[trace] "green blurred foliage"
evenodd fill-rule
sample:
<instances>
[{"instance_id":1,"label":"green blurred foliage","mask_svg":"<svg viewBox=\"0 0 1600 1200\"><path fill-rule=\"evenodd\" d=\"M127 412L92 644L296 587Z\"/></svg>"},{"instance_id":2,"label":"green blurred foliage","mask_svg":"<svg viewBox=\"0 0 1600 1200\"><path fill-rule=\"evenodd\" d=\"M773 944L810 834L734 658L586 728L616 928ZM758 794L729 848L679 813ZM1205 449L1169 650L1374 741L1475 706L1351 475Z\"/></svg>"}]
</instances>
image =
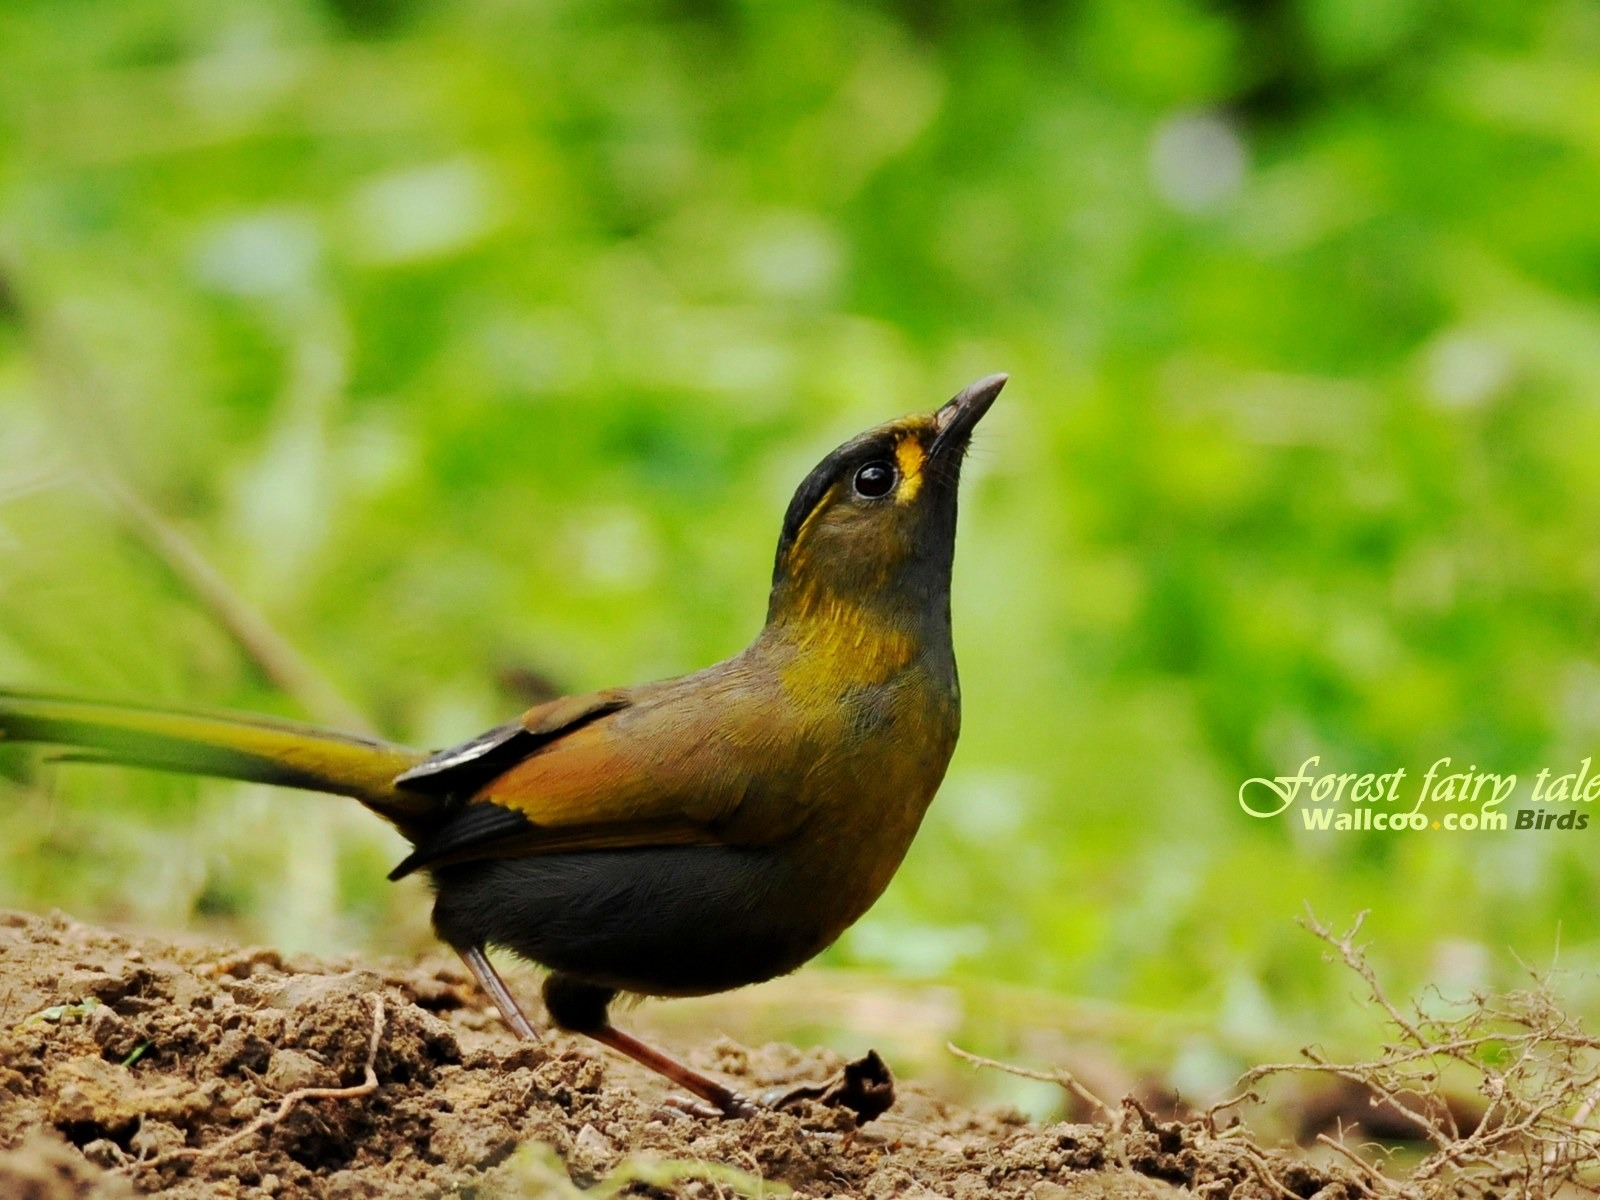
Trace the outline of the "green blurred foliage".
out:
<instances>
[{"instance_id":1,"label":"green blurred foliage","mask_svg":"<svg viewBox=\"0 0 1600 1200\"><path fill-rule=\"evenodd\" d=\"M950 779L892 892L831 958L915 975L984 976L1193 1014L1233 1032L1316 1029L1347 989L1292 921L1305 902L1334 922L1371 906L1379 959L1401 988L1503 982L1516 961L1600 962L1600 835L1307 835L1239 812L1238 783L1320 755L1329 770L1422 770L1442 755L1497 771L1570 770L1600 742L1600 9L1582 0L1161 0L1157 3L462 0L13 0L0 9L0 679L64 689L329 717L329 705L279 693L96 484L119 475L385 733L436 745L515 712L541 680L575 690L681 672L737 650L757 627L781 508L806 468L842 437L1003 368L1014 380L981 434L967 488L954 603L968 717ZM396 845L363 814L317 799L55 766L10 753L0 901L168 923L216 917L291 944L407 947L425 936L425 895L381 882Z\"/></svg>"}]
</instances>

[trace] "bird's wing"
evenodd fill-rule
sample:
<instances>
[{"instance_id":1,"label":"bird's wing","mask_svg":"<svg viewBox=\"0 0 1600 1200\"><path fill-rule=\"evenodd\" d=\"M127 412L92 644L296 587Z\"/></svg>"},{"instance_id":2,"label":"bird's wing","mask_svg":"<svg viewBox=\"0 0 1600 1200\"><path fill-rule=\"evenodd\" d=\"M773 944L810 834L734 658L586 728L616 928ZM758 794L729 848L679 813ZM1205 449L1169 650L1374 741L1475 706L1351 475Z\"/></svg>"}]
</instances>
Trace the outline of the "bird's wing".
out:
<instances>
[{"instance_id":1,"label":"bird's wing","mask_svg":"<svg viewBox=\"0 0 1600 1200\"><path fill-rule=\"evenodd\" d=\"M559 698L533 708L514 721L496 727L472 739L436 753L395 779L398 788L428 795L464 798L478 791L482 785L499 776L547 744L630 705L628 694L622 690L612 690Z\"/></svg>"},{"instance_id":2,"label":"bird's wing","mask_svg":"<svg viewBox=\"0 0 1600 1200\"><path fill-rule=\"evenodd\" d=\"M565 699L531 711L523 720L437 756L406 777L456 797L437 826L396 869L392 876L469 860L631 847L771 843L791 833L804 813L785 801L802 786L802 744L810 740L774 713L742 679L701 676L696 687L681 681ZM463 784L476 784L476 791L464 796Z\"/></svg>"}]
</instances>

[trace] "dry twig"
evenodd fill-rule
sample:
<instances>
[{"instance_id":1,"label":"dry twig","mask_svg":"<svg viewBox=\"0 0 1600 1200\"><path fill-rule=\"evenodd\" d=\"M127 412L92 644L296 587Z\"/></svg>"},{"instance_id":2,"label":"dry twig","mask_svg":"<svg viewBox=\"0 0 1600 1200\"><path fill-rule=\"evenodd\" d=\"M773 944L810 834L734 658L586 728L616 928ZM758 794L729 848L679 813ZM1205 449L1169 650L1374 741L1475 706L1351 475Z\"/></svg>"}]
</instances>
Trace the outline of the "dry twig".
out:
<instances>
[{"instance_id":1,"label":"dry twig","mask_svg":"<svg viewBox=\"0 0 1600 1200\"><path fill-rule=\"evenodd\" d=\"M380 993L368 993L373 1005L373 1024L361 1083L343 1088L312 1087L300 1088L283 1095L274 1111L263 1114L247 1125L208 1147L175 1150L156 1158L129 1163L124 1169L142 1168L185 1159L199 1160L212 1157L255 1135L282 1123L299 1104L309 1100L353 1100L372 1094L379 1086L376 1070L376 1062L385 1026L385 1003Z\"/></svg>"},{"instance_id":2,"label":"dry twig","mask_svg":"<svg viewBox=\"0 0 1600 1200\"><path fill-rule=\"evenodd\" d=\"M1338 935L1308 912L1304 925L1333 949L1330 957L1356 974L1398 1037L1376 1060L1336 1064L1315 1046L1303 1051L1307 1062L1259 1065L1244 1076L1248 1084L1282 1073L1321 1073L1351 1081L1371 1091L1374 1108L1382 1103L1407 1118L1434 1147L1401 1185L1369 1169L1365 1178L1387 1195L1414 1198L1442 1194L1485 1197L1509 1190L1542 1196L1566 1187L1574 1194L1600 1195L1600 1130L1587 1124L1600 1104L1600 1039L1591 1036L1558 1005L1549 978L1532 971L1532 987L1501 996L1471 995L1451 1016L1432 1015L1417 1004L1406 1010L1388 997L1357 938L1367 913L1360 914L1347 932ZM1460 1129L1448 1101L1447 1080L1472 1079L1488 1104L1471 1129ZM1351 1159L1360 1158L1340 1141L1323 1136L1318 1139Z\"/></svg>"},{"instance_id":3,"label":"dry twig","mask_svg":"<svg viewBox=\"0 0 1600 1200\"><path fill-rule=\"evenodd\" d=\"M1109 1119L1115 1119L1118 1111L1094 1094L1071 1073L1062 1067L1052 1072L1042 1072L980 1056L947 1042L946 1048L949 1053L979 1068L994 1069L1018 1077L1036 1081L1056 1084L1064 1088Z\"/></svg>"}]
</instances>

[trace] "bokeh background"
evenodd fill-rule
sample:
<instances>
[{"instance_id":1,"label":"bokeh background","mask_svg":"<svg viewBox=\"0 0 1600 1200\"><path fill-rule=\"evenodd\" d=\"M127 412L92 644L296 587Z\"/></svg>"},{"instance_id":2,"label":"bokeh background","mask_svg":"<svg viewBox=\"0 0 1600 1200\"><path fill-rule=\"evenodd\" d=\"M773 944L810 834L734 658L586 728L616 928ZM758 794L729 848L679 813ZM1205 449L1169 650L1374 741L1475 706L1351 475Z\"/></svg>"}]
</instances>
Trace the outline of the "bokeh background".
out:
<instances>
[{"instance_id":1,"label":"bokeh background","mask_svg":"<svg viewBox=\"0 0 1600 1200\"><path fill-rule=\"evenodd\" d=\"M840 439L1002 369L1014 380L982 431L967 481L954 604L968 715L948 782L892 892L814 971L731 999L646 1009L778 1036L945 1038L1034 1061L1097 1046L1203 1094L1252 1060L1360 1027L1353 986L1294 922L1306 905L1338 925L1369 907L1374 959L1397 993L1504 985L1557 962L1579 1011L1600 1011L1600 828L1562 834L1312 835L1240 812L1237 786L1320 754L1329 769L1421 772L1439 756L1501 772L1570 771L1600 743L1600 12L1585 0L1032 0L876 2L540 0L10 0L0 8L0 679L24 685L297 715L437 745L468 736L541 695L684 672L739 649L758 626L782 506L805 471ZM428 944L425 889L384 883L398 841L355 807L314 797L45 763L16 748L0 757L0 904L311 949L411 952Z\"/></svg>"}]
</instances>

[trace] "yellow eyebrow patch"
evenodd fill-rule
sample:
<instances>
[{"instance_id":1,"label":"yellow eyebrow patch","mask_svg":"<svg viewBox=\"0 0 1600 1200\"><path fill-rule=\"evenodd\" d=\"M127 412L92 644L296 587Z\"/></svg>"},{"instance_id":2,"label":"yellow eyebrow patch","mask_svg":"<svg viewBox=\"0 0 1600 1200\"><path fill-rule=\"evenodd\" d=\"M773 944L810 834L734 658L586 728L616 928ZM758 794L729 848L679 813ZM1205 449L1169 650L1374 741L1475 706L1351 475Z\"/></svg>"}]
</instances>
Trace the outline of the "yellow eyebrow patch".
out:
<instances>
[{"instance_id":1,"label":"yellow eyebrow patch","mask_svg":"<svg viewBox=\"0 0 1600 1200\"><path fill-rule=\"evenodd\" d=\"M911 503L919 493L922 482L922 474L926 459L926 454L919 436L913 432L902 437L896 447L896 455L902 478L902 482L896 497L897 503L902 505Z\"/></svg>"}]
</instances>

